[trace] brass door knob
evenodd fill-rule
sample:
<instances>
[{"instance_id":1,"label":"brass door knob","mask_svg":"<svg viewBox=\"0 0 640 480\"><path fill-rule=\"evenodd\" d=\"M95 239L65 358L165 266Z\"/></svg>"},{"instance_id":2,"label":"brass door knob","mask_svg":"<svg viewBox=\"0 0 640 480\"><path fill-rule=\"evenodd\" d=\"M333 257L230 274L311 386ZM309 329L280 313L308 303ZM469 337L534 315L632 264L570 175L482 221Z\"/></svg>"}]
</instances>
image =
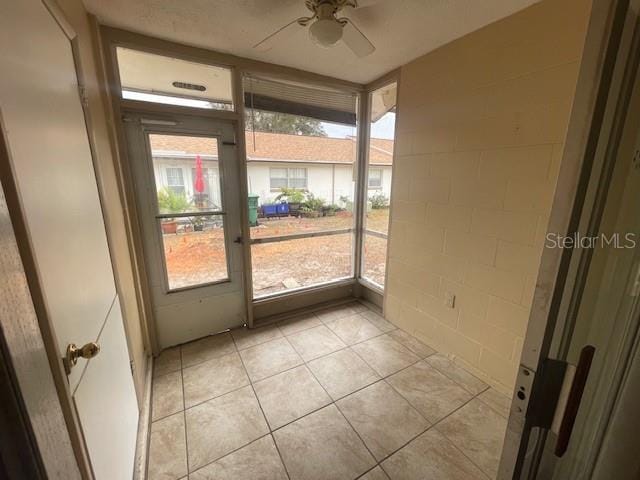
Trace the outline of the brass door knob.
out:
<instances>
[{"instance_id":1,"label":"brass door knob","mask_svg":"<svg viewBox=\"0 0 640 480\"><path fill-rule=\"evenodd\" d=\"M68 345L64 361L65 370L69 375L71 368L77 364L78 358L90 359L96 356L100 351L100 346L94 342L90 342L79 348L76 344L72 343Z\"/></svg>"}]
</instances>

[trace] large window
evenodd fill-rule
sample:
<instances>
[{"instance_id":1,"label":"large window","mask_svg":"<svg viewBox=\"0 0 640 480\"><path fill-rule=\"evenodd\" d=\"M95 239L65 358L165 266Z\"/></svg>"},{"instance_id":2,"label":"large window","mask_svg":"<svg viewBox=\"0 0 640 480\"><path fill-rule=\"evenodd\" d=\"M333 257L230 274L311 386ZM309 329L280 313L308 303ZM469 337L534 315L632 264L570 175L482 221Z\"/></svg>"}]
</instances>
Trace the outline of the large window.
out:
<instances>
[{"instance_id":1,"label":"large window","mask_svg":"<svg viewBox=\"0 0 640 480\"><path fill-rule=\"evenodd\" d=\"M363 209L364 225L362 253L361 277L381 289L384 288L387 259L387 242L389 223L389 207L391 195L391 183L395 128L396 83L391 83L371 93L369 98L371 111L370 136L369 140L367 172L367 206Z\"/></svg>"},{"instance_id":2,"label":"large window","mask_svg":"<svg viewBox=\"0 0 640 480\"><path fill-rule=\"evenodd\" d=\"M270 168L270 189L273 191L279 191L284 188L299 189L306 190L308 186L307 173L307 168Z\"/></svg>"},{"instance_id":3,"label":"large window","mask_svg":"<svg viewBox=\"0 0 640 480\"><path fill-rule=\"evenodd\" d=\"M250 212L253 291L255 299L354 277L354 169L356 162L357 143L355 122L356 98L350 94L323 91L305 86L251 78L245 79L247 168ZM256 209L253 221L251 211L253 204Z\"/></svg>"}]
</instances>

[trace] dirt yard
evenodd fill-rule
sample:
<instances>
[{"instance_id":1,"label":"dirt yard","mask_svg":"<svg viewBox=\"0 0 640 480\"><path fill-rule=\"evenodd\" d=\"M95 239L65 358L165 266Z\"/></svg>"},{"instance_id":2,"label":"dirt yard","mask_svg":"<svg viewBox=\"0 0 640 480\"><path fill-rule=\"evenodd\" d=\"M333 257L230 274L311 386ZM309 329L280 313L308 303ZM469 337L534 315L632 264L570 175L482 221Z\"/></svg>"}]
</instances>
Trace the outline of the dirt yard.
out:
<instances>
[{"instance_id":1,"label":"dirt yard","mask_svg":"<svg viewBox=\"0 0 640 480\"><path fill-rule=\"evenodd\" d=\"M352 234L333 235L252 245L252 264L254 293L255 297L352 276ZM174 289L227 279L226 256L222 228L213 227L201 232L188 232L163 235L170 289ZM353 224L353 216L347 212L340 212L335 217L259 219L259 226L250 228L252 238L262 238L309 232L351 228ZM386 239L366 235L364 276L381 285L384 281L386 249ZM367 228L386 233L388 221L388 210L372 210L367 216Z\"/></svg>"}]
</instances>

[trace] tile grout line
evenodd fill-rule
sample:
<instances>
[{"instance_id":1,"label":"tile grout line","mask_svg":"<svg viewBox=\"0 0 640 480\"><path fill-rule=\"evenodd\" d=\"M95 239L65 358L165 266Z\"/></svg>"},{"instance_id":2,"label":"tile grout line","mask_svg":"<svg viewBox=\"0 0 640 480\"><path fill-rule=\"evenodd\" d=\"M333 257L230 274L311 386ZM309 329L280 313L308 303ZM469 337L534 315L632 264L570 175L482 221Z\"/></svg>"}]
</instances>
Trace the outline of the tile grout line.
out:
<instances>
[{"instance_id":1,"label":"tile grout line","mask_svg":"<svg viewBox=\"0 0 640 480\"><path fill-rule=\"evenodd\" d=\"M305 360L305 365L307 369L311 374L315 380L320 386L331 401L329 404L321 408L325 408L332 405L333 405L339 413L359 439L374 461L377 466L377 459L373 453L364 441L360 435L346 417L337 404L337 401L334 401L330 394L318 379L312 369L308 365ZM345 347L349 349L349 346ZM375 464L374 466L371 468L375 468Z\"/></svg>"},{"instance_id":2,"label":"tile grout line","mask_svg":"<svg viewBox=\"0 0 640 480\"><path fill-rule=\"evenodd\" d=\"M278 325L283 322L276 322L273 326L282 336L269 339L241 350L238 347L236 340L230 332L219 332L229 334L234 346L234 351L239 357L250 386L251 386L266 423L270 432L226 454L199 468L199 469L216 462L229 455L263 438L268 435L271 436L283 466L288 477L290 478L289 473L283 459L279 448L273 437L273 433L299 420L333 404L361 441L376 462L370 469L361 474L359 478L366 474L378 466L386 473L381 463L393 455L430 429L435 427L476 398L493 411L497 410L478 397L490 388L488 385L482 390L477 393L469 391L461 384L445 372L438 369L432 365L430 366L456 384L473 396L470 399L441 419L431 424L429 420L416 409L414 405L399 392L387 381L387 379L425 360L430 356L438 352L435 349L433 353L424 357L420 355L389 334L394 331L397 327L391 330L384 331L380 329L361 313L371 310L367 308L367 310L358 311L326 322L319 317L314 311L313 315L320 321L321 325L310 326L294 332L290 334L285 334ZM405 400L423 418L430 424L425 430L413 437L407 442L400 447L389 454L379 461L374 456L360 435L338 407L337 402L347 397L365 389L374 384L383 381ZM312 376L321 387L331 402L322 406L273 430L267 419L254 387L254 384L302 366L303 365L308 369ZM359 358L380 377L373 382L338 398L334 399L333 398L319 380L309 365L309 363L329 356L333 354L348 349ZM254 382L249 375L244 361L240 352L251 348L256 347L281 338L285 339L286 341L300 358L303 363L277 373L263 378ZM380 375L373 367L352 348L354 346L382 336L386 335L391 339L419 358L418 360L397 371L385 376ZM305 360L288 338L294 335L320 326L324 326L346 345L339 349L311 359ZM327 323L332 323L351 316L359 316L381 332L381 333L349 345L330 328ZM186 411L194 407L202 404L219 397L246 387L246 385L227 392L186 408L186 400L184 388L184 378L183 373L186 367L187 369L229 354L222 355L184 367L183 358L182 346L179 344L180 354L180 369L175 371L166 372L153 378L155 379L173 373L180 371L181 375L183 412L185 421L185 436L187 452L187 470L190 474L188 459L188 440L186 440ZM454 445L456 449L485 475L484 470L477 465L463 452ZM175 412L159 418L153 421L158 421L181 412ZM475 378L475 376L458 366L456 366ZM287 323L292 323L291 319L287 319ZM445 434L445 436L448 440L453 443ZM444 434L436 429L439 433Z\"/></svg>"},{"instance_id":3,"label":"tile grout line","mask_svg":"<svg viewBox=\"0 0 640 480\"><path fill-rule=\"evenodd\" d=\"M180 376L182 391L183 416L185 436L185 451L186 455L187 477L190 473L189 457L189 444L187 430L186 404L186 399L184 385L184 374L182 354L182 347L180 347L180 365L181 367L180 372Z\"/></svg>"},{"instance_id":4,"label":"tile grout line","mask_svg":"<svg viewBox=\"0 0 640 480\"><path fill-rule=\"evenodd\" d=\"M287 478L290 480L290 475L281 453L274 436L273 435L273 431L262 406L259 397L256 392L253 383L250 378L249 373L237 347L237 344L235 340L232 335L232 338L242 365L246 375L249 380L252 391L257 402L268 430L268 435L270 435L286 474ZM282 332L276 324L275 328L282 334ZM282 336L286 339L286 337Z\"/></svg>"}]
</instances>

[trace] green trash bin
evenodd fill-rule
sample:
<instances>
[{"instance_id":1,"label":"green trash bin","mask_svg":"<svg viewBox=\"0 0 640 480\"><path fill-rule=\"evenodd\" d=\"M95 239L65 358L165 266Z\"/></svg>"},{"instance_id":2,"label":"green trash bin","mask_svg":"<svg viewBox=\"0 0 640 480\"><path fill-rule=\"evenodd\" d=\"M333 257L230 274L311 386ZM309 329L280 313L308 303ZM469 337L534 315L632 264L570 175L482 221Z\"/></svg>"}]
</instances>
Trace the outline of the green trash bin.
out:
<instances>
[{"instance_id":1,"label":"green trash bin","mask_svg":"<svg viewBox=\"0 0 640 480\"><path fill-rule=\"evenodd\" d=\"M259 196L254 194L248 194L249 226L258 226L257 216L258 218L258 202Z\"/></svg>"}]
</instances>

